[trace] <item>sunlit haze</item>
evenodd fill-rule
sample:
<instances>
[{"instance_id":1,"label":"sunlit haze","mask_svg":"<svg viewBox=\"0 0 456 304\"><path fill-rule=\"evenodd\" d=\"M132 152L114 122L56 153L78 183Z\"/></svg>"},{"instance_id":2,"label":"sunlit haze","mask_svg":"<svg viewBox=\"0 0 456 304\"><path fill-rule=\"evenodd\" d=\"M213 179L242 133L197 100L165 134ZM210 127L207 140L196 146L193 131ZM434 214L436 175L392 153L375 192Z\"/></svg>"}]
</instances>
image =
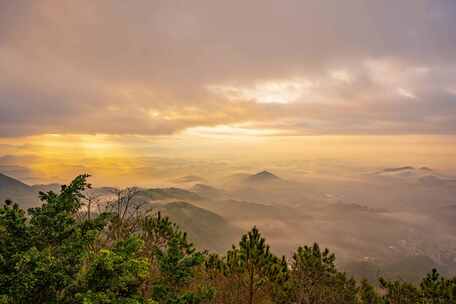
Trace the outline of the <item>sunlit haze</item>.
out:
<instances>
[{"instance_id":1,"label":"sunlit haze","mask_svg":"<svg viewBox=\"0 0 456 304\"><path fill-rule=\"evenodd\" d=\"M31 183L64 182L80 172L90 172L96 184L105 185L128 186L135 185L148 186L166 183L173 178L189 174L203 175L217 178L238 172L255 172L264 168L284 172L285 176L294 176L299 179L300 174L333 174L345 166L345 174L349 168L365 172L386 167L406 165L427 166L449 172L455 172L456 140L449 136L295 136L276 135L274 130L262 129L247 129L229 126L192 128L175 135L162 136L60 135L53 134L19 138L8 138L1 141L2 150L4 154L1 159L2 170Z\"/></svg>"},{"instance_id":2,"label":"sunlit haze","mask_svg":"<svg viewBox=\"0 0 456 304\"><path fill-rule=\"evenodd\" d=\"M66 180L77 172L84 171L94 175L94 181L104 184L146 184L161 181L191 171L215 174L271 168L287 163L291 172L307 171L328 160L358 168L405 165L427 165L447 171L455 170L456 94L456 33L453 27L456 10L454 1L406 0L391 5L383 1L346 1L337 5L332 1L230 1L222 3L211 1L138 1L134 3L119 1L4 1L0 3L0 92L0 171L32 183ZM222 162L226 168L214 168Z\"/></svg>"}]
</instances>

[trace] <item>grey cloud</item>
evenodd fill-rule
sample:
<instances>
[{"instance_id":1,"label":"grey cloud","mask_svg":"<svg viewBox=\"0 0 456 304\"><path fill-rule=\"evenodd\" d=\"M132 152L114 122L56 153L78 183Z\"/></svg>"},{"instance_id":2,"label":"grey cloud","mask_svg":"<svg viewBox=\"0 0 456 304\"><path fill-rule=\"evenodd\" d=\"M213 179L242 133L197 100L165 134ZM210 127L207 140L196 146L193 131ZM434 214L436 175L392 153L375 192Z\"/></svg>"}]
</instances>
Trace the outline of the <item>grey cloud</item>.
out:
<instances>
[{"instance_id":1,"label":"grey cloud","mask_svg":"<svg viewBox=\"0 0 456 304\"><path fill-rule=\"evenodd\" d=\"M313 133L455 133L455 95L442 93L446 87L456 86L456 32L452 26L456 17L456 4L450 0L406 0L398 2L354 0L336 2L327 0L249 1L108 1L1 1L0 6L0 70L6 71L0 74L0 136L12 136L49 133L172 134L190 127L249 122L280 127L285 126ZM229 101L206 90L212 84L232 84L250 86L257 82L298 77L328 80L321 75L334 68L343 68L356 74L357 80L349 86L329 85L320 89L324 104L309 104L304 100L288 105L257 104L247 100ZM433 68L425 80L413 79L410 84L420 97L419 101L400 100L366 73L363 62L371 58L396 62L401 68L423 66Z\"/></svg>"}]
</instances>

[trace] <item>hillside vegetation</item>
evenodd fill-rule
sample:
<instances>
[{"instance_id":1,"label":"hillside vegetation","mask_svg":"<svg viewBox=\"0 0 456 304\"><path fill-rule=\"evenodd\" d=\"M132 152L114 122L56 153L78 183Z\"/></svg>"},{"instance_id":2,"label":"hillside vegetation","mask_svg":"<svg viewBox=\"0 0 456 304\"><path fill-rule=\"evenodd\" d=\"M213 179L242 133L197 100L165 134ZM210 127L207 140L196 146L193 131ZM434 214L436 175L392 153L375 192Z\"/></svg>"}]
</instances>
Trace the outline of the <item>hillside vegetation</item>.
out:
<instances>
[{"instance_id":1,"label":"hillside vegetation","mask_svg":"<svg viewBox=\"0 0 456 304\"><path fill-rule=\"evenodd\" d=\"M189 220L199 221L197 210L182 203L169 204L166 209L145 211L133 201L131 192L120 193L117 199L105 205L103 210L95 212L82 192L88 187L86 175L81 175L58 193L51 191L39 193L42 206L25 211L8 199L0 210L0 303L111 303L120 304L161 303L165 304L204 303L244 303L361 304L456 303L456 278L449 279L441 276L436 270L432 270L417 284L380 278L380 289L376 289L365 280L356 280L336 268L335 255L316 244L298 247L290 259L274 255L260 231L255 227L241 237L239 243L221 255L199 250L189 241L186 233L162 214L186 213L187 218L182 224L187 225ZM213 223L218 223L221 219L214 219Z\"/></svg>"}]
</instances>

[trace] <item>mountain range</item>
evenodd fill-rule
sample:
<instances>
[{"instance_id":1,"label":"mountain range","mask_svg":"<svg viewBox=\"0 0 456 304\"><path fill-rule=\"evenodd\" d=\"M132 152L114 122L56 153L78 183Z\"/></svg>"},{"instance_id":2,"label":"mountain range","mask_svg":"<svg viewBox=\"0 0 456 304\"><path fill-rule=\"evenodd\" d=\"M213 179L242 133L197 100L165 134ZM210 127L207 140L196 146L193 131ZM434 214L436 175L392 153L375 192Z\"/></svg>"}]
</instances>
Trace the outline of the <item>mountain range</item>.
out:
<instances>
[{"instance_id":1,"label":"mountain range","mask_svg":"<svg viewBox=\"0 0 456 304\"><path fill-rule=\"evenodd\" d=\"M299 245L310 244L316 241L335 251L341 264L359 263L366 260L380 267L402 262L407 257L421 256L430 259L445 272L456 271L456 225L453 218L456 208L456 191L447 184L442 185L441 180L448 182L451 178L431 168L404 166L380 170L370 175L360 175L356 178L341 180L338 176L322 178L307 178L301 181L294 181L280 177L266 170L251 174L243 173L232 175L217 183L203 178L184 178L179 185L173 179L173 186L160 188L137 188L138 194L137 199L145 203L145 210L152 212L159 211L168 216L186 231L198 247L221 252L237 241L241 233L256 225L278 253L287 254ZM60 185L56 184L30 186L16 179L0 174L0 200L11 199L25 209L39 204L38 191L59 191ZM93 188L87 194L108 200L113 199L116 189L111 187ZM405 274L411 268L404 268L400 271L411 278L413 274Z\"/></svg>"}]
</instances>

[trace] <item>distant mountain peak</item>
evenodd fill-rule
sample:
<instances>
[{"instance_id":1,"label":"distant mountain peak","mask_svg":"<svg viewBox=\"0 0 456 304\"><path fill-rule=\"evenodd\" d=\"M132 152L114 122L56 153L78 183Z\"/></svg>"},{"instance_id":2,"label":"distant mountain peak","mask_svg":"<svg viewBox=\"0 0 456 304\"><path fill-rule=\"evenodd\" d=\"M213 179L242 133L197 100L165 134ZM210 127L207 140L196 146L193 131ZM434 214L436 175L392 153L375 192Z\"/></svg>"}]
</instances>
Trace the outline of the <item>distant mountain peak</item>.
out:
<instances>
[{"instance_id":1,"label":"distant mountain peak","mask_svg":"<svg viewBox=\"0 0 456 304\"><path fill-rule=\"evenodd\" d=\"M195 192L204 191L221 191L221 190L206 184L205 184L197 183L199 184L195 184L191 189L191 191Z\"/></svg>"},{"instance_id":2,"label":"distant mountain peak","mask_svg":"<svg viewBox=\"0 0 456 304\"><path fill-rule=\"evenodd\" d=\"M386 168L381 171L381 172L390 173L405 171L427 171L429 172L434 171L430 168L425 166L414 168L416 167L410 166L403 166L401 167L396 167Z\"/></svg>"},{"instance_id":3,"label":"distant mountain peak","mask_svg":"<svg viewBox=\"0 0 456 304\"><path fill-rule=\"evenodd\" d=\"M197 182L198 183L205 182L205 179L201 177L194 175L189 175L185 176L179 177L173 180L176 183L193 183Z\"/></svg>"},{"instance_id":4,"label":"distant mountain peak","mask_svg":"<svg viewBox=\"0 0 456 304\"><path fill-rule=\"evenodd\" d=\"M428 171L433 171L431 168L424 166L419 168L421 169L419 170Z\"/></svg>"},{"instance_id":5,"label":"distant mountain peak","mask_svg":"<svg viewBox=\"0 0 456 304\"><path fill-rule=\"evenodd\" d=\"M253 181L266 181L279 180L281 179L277 176L268 171L265 170L255 174L248 177L248 180Z\"/></svg>"},{"instance_id":6,"label":"distant mountain peak","mask_svg":"<svg viewBox=\"0 0 456 304\"><path fill-rule=\"evenodd\" d=\"M397 172L402 171L415 170L415 168L411 166L402 166L404 167L387 168L384 169L383 172Z\"/></svg>"},{"instance_id":7,"label":"distant mountain peak","mask_svg":"<svg viewBox=\"0 0 456 304\"><path fill-rule=\"evenodd\" d=\"M216 188L206 184L196 184L191 188L191 192L192 191L199 195L203 197L210 198L218 198L228 196L228 194L222 189Z\"/></svg>"},{"instance_id":8,"label":"distant mountain peak","mask_svg":"<svg viewBox=\"0 0 456 304\"><path fill-rule=\"evenodd\" d=\"M260 172L254 175L258 176L268 176L277 178L279 178L270 172L265 170Z\"/></svg>"},{"instance_id":9,"label":"distant mountain peak","mask_svg":"<svg viewBox=\"0 0 456 304\"><path fill-rule=\"evenodd\" d=\"M176 200L176 199L183 200L199 200L202 198L198 194L182 188L171 187L169 188L152 188L144 190L143 194L152 200L167 200L171 199Z\"/></svg>"},{"instance_id":10,"label":"distant mountain peak","mask_svg":"<svg viewBox=\"0 0 456 304\"><path fill-rule=\"evenodd\" d=\"M404 166L400 167L394 167L386 168L382 170L375 173L373 174L382 175L386 174L390 175L405 176L420 176L424 174L428 174L432 172L434 172L434 170L429 167L423 166L419 167L407 166Z\"/></svg>"}]
</instances>

